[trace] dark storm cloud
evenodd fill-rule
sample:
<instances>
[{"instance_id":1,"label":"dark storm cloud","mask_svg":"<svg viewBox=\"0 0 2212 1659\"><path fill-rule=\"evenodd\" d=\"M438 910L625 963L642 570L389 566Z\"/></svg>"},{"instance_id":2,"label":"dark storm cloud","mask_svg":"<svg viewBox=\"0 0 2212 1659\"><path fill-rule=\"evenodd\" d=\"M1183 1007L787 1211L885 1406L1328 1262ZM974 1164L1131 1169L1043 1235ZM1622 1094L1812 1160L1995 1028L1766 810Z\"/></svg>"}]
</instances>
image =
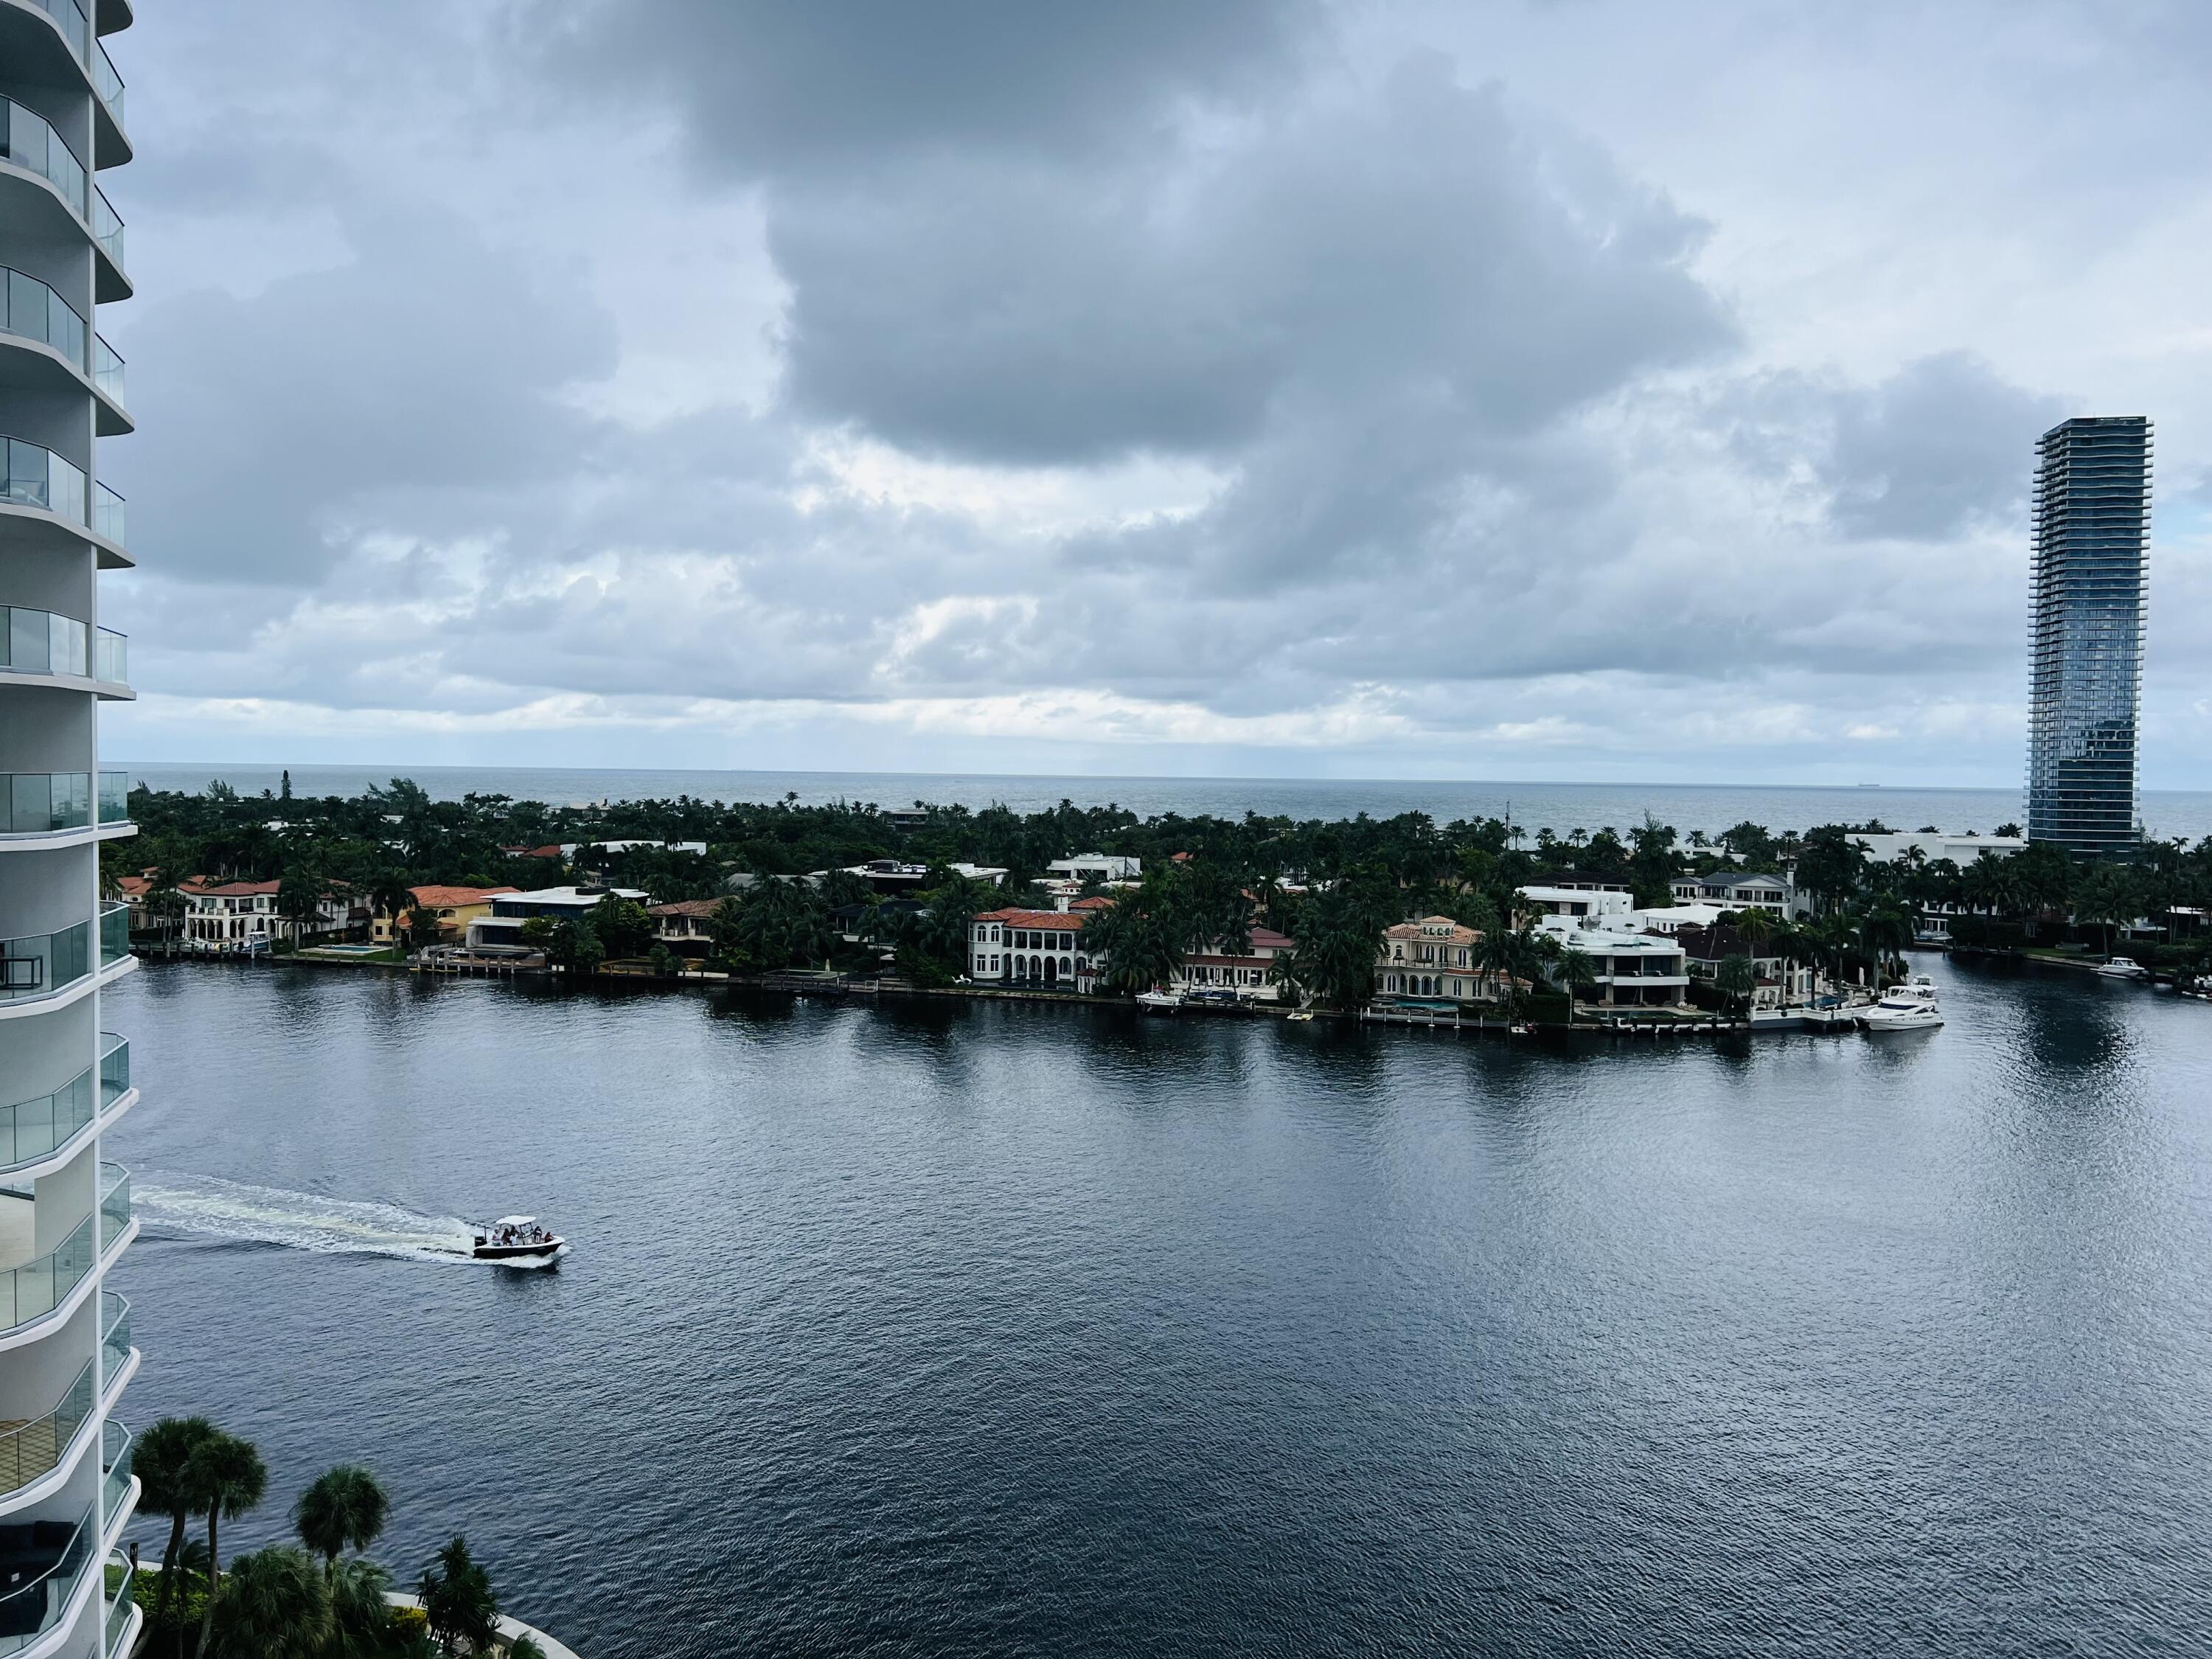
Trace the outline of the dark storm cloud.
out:
<instances>
[{"instance_id":1,"label":"dark storm cloud","mask_svg":"<svg viewBox=\"0 0 2212 1659\"><path fill-rule=\"evenodd\" d=\"M525 0L516 40L581 82L652 92L682 110L693 159L703 170L732 175L872 165L884 155L917 149L1010 145L1028 150L1119 147L1144 134L1184 99L1253 98L1293 66L1322 9L1307 0L1121 0L1102 4L1061 0L848 0L844 3L787 3L785 0Z\"/></svg>"},{"instance_id":2,"label":"dark storm cloud","mask_svg":"<svg viewBox=\"0 0 2212 1659\"><path fill-rule=\"evenodd\" d=\"M771 247L793 291L787 337L788 386L797 405L820 419L855 422L902 447L983 460L1086 461L1130 450L1220 452L1250 442L1264 426L1323 416L1404 418L1418 447L1535 426L1652 367L1701 355L1732 337L1723 312L1683 268L1704 227L1614 174L1556 174L1508 119L1496 91L1461 88L1439 59L1403 64L1372 105L1299 110L1228 152L1163 167L1073 172L1011 161L933 161L876 173L850 190L771 192ZM1310 456L1289 483L1308 494ZM1339 431L1355 450L1369 434Z\"/></svg>"}]
</instances>

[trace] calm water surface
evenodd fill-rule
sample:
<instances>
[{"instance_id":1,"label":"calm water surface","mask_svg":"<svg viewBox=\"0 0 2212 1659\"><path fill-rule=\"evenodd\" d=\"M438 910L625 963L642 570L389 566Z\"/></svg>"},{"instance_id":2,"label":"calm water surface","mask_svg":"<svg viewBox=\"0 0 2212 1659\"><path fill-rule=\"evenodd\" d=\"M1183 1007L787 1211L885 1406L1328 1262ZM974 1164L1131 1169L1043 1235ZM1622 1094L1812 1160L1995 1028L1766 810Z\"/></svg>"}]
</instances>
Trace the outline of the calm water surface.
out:
<instances>
[{"instance_id":1,"label":"calm water surface","mask_svg":"<svg viewBox=\"0 0 2212 1659\"><path fill-rule=\"evenodd\" d=\"M130 1035L146 1097L115 1138L149 1224L122 1271L147 1363L125 1417L205 1409L258 1441L276 1476L268 1505L225 1540L268 1539L313 1473L360 1457L394 1486L400 1510L381 1554L410 1580L442 1536L465 1529L511 1605L597 1659L732 1654L2199 1654L2212 1621L2212 1007L2080 976L1938 965L1953 1022L1939 1033L1549 1054L1472 1040L1011 1006L792 1007L686 994L576 997L335 970L150 965L111 994L106 1024ZM557 1272L526 1275L440 1259L454 1221L518 1208L547 1215L578 1244Z\"/></svg>"}]
</instances>

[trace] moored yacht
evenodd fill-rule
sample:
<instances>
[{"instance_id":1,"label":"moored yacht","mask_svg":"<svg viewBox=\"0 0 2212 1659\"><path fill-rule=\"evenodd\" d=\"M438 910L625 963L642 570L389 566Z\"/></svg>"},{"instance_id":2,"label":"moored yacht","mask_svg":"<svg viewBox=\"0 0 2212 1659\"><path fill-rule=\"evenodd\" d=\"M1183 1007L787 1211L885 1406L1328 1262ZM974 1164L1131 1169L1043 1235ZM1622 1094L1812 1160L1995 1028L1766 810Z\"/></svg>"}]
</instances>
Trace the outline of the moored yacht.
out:
<instances>
[{"instance_id":1,"label":"moored yacht","mask_svg":"<svg viewBox=\"0 0 2212 1659\"><path fill-rule=\"evenodd\" d=\"M1858 1011L1858 1018L1864 1029L1871 1032L1930 1029L1943 1024L1936 985L1929 975L1917 973L1905 983L1889 988L1878 1001Z\"/></svg>"}]
</instances>

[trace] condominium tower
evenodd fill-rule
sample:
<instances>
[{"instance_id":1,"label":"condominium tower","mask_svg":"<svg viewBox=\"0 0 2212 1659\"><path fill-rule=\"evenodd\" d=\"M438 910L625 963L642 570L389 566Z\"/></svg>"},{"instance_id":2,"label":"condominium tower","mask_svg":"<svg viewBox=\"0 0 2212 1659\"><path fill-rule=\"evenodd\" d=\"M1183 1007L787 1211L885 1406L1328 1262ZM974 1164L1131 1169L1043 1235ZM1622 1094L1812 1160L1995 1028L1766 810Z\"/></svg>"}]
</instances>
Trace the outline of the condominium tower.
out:
<instances>
[{"instance_id":1,"label":"condominium tower","mask_svg":"<svg viewBox=\"0 0 2212 1659\"><path fill-rule=\"evenodd\" d=\"M138 1364L126 1304L105 1282L136 1232L125 1172L102 1158L102 1136L133 1104L127 1042L104 1030L104 992L130 969L125 908L101 899L100 845L131 835L125 781L99 765L99 705L128 696L124 639L100 626L100 572L128 567L121 501L100 482L100 441L130 432L122 362L99 333L100 307L129 298L122 227L95 180L98 172L130 160L123 86L102 41L132 21L131 0L0 0L0 431L5 489L0 492L0 1656L121 1659L141 1626L118 1540L138 1497L126 1429L111 1415Z\"/></svg>"},{"instance_id":2,"label":"condominium tower","mask_svg":"<svg viewBox=\"0 0 2212 1659\"><path fill-rule=\"evenodd\" d=\"M2030 840L2055 842L2081 856L2128 857L2136 843L2138 714L2144 629L2152 448L2151 422L2143 416L2069 418L2039 438L2033 495L2033 674L2027 811Z\"/></svg>"}]
</instances>

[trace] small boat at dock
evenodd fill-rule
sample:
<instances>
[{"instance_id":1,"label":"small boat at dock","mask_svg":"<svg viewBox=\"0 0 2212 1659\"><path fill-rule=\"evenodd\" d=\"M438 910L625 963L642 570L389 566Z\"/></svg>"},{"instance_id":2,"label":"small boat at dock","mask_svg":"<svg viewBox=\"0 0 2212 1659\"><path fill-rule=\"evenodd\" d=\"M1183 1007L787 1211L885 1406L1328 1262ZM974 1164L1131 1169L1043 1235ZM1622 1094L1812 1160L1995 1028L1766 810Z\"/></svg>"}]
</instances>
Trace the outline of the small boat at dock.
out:
<instances>
[{"instance_id":1,"label":"small boat at dock","mask_svg":"<svg viewBox=\"0 0 2212 1659\"><path fill-rule=\"evenodd\" d=\"M2113 957L2096 967L2095 970L2100 975L2130 980L2142 980L2148 977L2148 970L2131 959L2124 957Z\"/></svg>"},{"instance_id":2,"label":"small boat at dock","mask_svg":"<svg viewBox=\"0 0 2212 1659\"><path fill-rule=\"evenodd\" d=\"M1140 1012L1150 1013L1171 1014L1180 1012L1184 1004L1184 997L1179 993L1154 989L1139 994L1134 1000Z\"/></svg>"}]
</instances>

